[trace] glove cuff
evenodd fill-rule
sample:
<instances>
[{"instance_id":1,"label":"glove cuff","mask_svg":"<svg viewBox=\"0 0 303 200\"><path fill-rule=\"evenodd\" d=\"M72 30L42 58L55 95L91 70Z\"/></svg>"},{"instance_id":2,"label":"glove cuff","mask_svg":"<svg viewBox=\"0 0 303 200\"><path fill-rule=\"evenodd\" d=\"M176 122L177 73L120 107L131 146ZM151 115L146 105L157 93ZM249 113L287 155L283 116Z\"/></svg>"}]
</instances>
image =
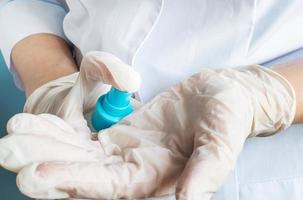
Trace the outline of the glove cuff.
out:
<instances>
[{"instance_id":1,"label":"glove cuff","mask_svg":"<svg viewBox=\"0 0 303 200\"><path fill-rule=\"evenodd\" d=\"M62 100L65 97L62 97L68 93L66 92L70 90L70 89L75 83L78 77L79 73L80 72L75 72L75 73L65 76L59 78L48 82L44 84L35 90L34 91L27 99L24 106L23 111L27 113L38 114L47 112L51 113L52 107L51 105L54 105L54 98L58 97L58 94L61 93Z\"/></svg>"},{"instance_id":2,"label":"glove cuff","mask_svg":"<svg viewBox=\"0 0 303 200\"><path fill-rule=\"evenodd\" d=\"M255 127L251 135L249 136L267 136L272 135L291 126L294 120L296 112L296 94L294 89L290 82L279 73L267 67L259 65L250 65L250 71L255 71L257 77L263 79L262 85L260 85L260 91L264 90L263 91L265 99L257 99L259 105L260 104L259 108L256 112L256 116L264 116L259 118L259 127ZM265 118L271 126L266 128L266 123Z\"/></svg>"}]
</instances>

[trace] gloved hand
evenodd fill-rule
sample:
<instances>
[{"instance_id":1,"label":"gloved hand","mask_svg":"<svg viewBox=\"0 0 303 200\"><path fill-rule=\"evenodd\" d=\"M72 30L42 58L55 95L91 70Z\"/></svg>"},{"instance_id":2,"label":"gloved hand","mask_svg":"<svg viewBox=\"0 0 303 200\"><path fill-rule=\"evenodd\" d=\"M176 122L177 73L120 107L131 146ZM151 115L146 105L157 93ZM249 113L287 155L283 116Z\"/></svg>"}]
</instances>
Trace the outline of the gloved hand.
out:
<instances>
[{"instance_id":1,"label":"gloved hand","mask_svg":"<svg viewBox=\"0 0 303 200\"><path fill-rule=\"evenodd\" d=\"M130 67L113 55L105 52L93 51L84 56L82 63L81 61L80 73L78 72L71 75L60 78L54 81L49 82L38 89L28 98L24 107L24 112L35 114L48 113L53 114L61 118L71 125L72 127L80 132L91 132L88 128L83 114L88 113L95 105L98 97L106 93L109 89L111 85L121 90L129 92L134 92L139 89L141 82L140 75ZM89 136L89 133L84 135Z\"/></svg>"},{"instance_id":2,"label":"gloved hand","mask_svg":"<svg viewBox=\"0 0 303 200\"><path fill-rule=\"evenodd\" d=\"M192 199L207 200L216 192L232 169L247 137L260 135L264 136L273 134L290 126L294 118L296 102L294 90L287 80L277 73L261 66L254 65L229 69L211 70L205 69L181 83L162 93L137 111L114 126L99 133L99 141L105 157L97 161L90 160L79 162L70 162L63 159L59 162L35 163L27 166L18 174L18 182L20 190L35 197L52 198L64 198L68 197L104 199L131 198L172 194L176 189L177 199Z\"/></svg>"},{"instance_id":3,"label":"gloved hand","mask_svg":"<svg viewBox=\"0 0 303 200\"><path fill-rule=\"evenodd\" d=\"M175 192L177 200L209 200L222 184L235 165L236 161L246 139L253 136L268 136L285 129L292 124L296 110L296 101L294 88L286 79L273 70L257 65L238 67L231 69L204 70L159 95L139 110L116 125L99 133L99 139L107 155L118 155L124 160L121 164L104 168L112 177L108 176L110 184L119 183L111 194L124 194L124 197L141 197L145 195L162 195ZM79 177L84 177L87 171L92 170L97 171L97 166L82 167L76 166L73 172L83 172ZM55 170L52 175L65 174ZM98 196L97 194L93 197L104 197L109 198L114 196ZM72 188L77 188L77 184L73 184ZM66 178L72 182L76 179ZM79 187L76 191L82 191ZM58 166L68 166L63 164ZM54 169L51 165L50 169Z\"/></svg>"},{"instance_id":4,"label":"gloved hand","mask_svg":"<svg viewBox=\"0 0 303 200\"><path fill-rule=\"evenodd\" d=\"M24 107L24 113L18 114L11 118L7 125L8 136L3 137L0 141L0 166L14 172L18 172L25 166L34 162L53 161L93 161L112 162L106 158L99 142L91 139L92 134L84 117L85 114L92 112L98 97L109 91L111 85L123 91L134 92L139 89L141 81L139 74L116 57L108 53L102 52L91 52L84 56L79 72L58 79L50 82L40 87L28 98ZM131 100L136 109L139 105L137 101ZM29 196L36 197L34 193L23 191ZM44 199L44 195L37 195Z\"/></svg>"}]
</instances>

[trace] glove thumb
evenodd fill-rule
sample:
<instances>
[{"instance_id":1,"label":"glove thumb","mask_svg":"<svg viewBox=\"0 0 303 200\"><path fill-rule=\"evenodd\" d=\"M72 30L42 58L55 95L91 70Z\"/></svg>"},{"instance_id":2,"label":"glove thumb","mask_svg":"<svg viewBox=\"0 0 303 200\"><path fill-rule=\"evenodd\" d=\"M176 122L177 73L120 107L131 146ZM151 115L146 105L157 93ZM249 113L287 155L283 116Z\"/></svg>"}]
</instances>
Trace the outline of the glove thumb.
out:
<instances>
[{"instance_id":1,"label":"glove thumb","mask_svg":"<svg viewBox=\"0 0 303 200\"><path fill-rule=\"evenodd\" d=\"M75 97L71 98L78 102L73 104L67 101L70 104L62 106L65 108L62 114L66 112L66 108L70 109L69 106L76 106L75 110L81 110L82 112L86 112L95 106L97 99L102 95L109 90L110 85L120 90L130 92L134 92L138 90L141 84L141 78L138 72L115 56L109 53L97 51L91 51L85 55L81 63L79 76L76 83L69 94L70 97Z\"/></svg>"}]
</instances>

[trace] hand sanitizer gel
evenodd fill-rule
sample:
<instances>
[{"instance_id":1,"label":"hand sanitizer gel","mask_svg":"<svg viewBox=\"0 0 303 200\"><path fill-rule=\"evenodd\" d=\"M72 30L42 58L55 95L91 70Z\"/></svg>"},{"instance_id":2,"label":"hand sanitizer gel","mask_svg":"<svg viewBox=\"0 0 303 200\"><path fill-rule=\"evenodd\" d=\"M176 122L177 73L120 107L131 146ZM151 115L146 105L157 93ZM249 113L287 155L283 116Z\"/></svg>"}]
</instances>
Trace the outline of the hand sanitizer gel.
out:
<instances>
[{"instance_id":1,"label":"hand sanitizer gel","mask_svg":"<svg viewBox=\"0 0 303 200\"><path fill-rule=\"evenodd\" d=\"M132 94L127 92L121 91L113 87L112 87L110 91L104 95L100 96L96 104L96 106L91 118L91 123L95 130L98 131L109 127L116 123L122 119L126 116L133 112L133 106L132 106L130 101L131 97Z\"/></svg>"}]
</instances>

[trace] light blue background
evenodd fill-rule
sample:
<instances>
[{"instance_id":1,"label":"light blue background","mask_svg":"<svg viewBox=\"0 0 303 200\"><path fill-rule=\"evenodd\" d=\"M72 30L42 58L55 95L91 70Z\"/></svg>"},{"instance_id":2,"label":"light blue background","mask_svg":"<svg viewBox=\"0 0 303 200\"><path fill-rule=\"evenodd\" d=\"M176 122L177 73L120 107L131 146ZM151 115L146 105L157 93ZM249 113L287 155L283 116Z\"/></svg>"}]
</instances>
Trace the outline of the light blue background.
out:
<instances>
[{"instance_id":1,"label":"light blue background","mask_svg":"<svg viewBox=\"0 0 303 200\"><path fill-rule=\"evenodd\" d=\"M15 86L8 70L4 63L1 53L0 54L0 137L6 135L6 124L9 118L15 114L22 111L23 106L25 98L24 94L19 90ZM21 194L16 186L16 175L7 171L0 167L0 200L30 200Z\"/></svg>"}]
</instances>

